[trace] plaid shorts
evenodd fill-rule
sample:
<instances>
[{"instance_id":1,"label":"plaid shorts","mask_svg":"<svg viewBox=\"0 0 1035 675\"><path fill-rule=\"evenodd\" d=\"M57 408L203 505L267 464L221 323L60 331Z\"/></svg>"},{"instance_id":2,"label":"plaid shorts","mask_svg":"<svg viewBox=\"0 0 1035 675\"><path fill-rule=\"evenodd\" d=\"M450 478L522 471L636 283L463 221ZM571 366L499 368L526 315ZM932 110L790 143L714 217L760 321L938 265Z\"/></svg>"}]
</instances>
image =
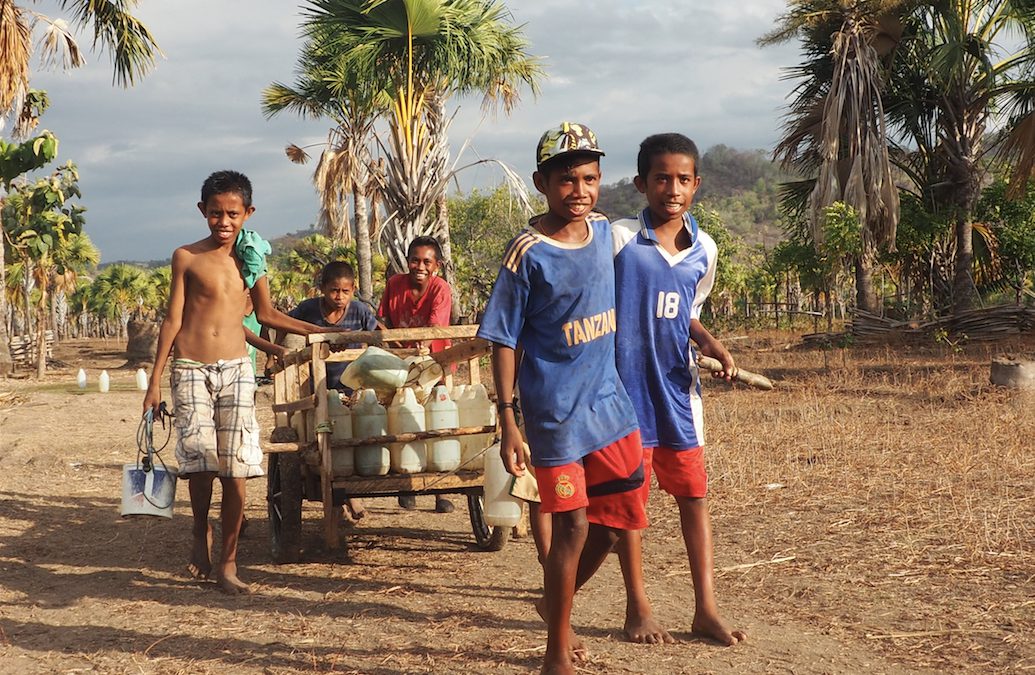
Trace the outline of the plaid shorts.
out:
<instances>
[{"instance_id":1,"label":"plaid shorts","mask_svg":"<svg viewBox=\"0 0 1035 675\"><path fill-rule=\"evenodd\" d=\"M216 472L220 477L249 478L263 475L262 464L263 455L259 442L259 431L255 413L255 377L250 358L245 357L206 365L178 358L172 362L170 377L174 409L174 423L178 438L175 452L181 476L202 472Z\"/></svg>"}]
</instances>

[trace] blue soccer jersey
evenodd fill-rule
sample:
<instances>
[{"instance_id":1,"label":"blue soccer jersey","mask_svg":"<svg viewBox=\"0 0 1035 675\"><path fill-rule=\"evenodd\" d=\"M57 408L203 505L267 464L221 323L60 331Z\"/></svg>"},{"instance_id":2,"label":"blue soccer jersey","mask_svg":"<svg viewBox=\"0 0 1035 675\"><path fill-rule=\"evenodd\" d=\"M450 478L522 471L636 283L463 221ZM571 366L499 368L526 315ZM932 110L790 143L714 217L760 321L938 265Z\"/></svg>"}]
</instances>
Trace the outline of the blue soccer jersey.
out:
<instances>
[{"instance_id":1,"label":"blue soccer jersey","mask_svg":"<svg viewBox=\"0 0 1035 675\"><path fill-rule=\"evenodd\" d=\"M619 373L635 409L645 447L665 447L677 450L690 449L704 444L704 434L699 376L690 336L690 321L699 318L700 309L711 290L714 280L717 255L716 245L688 213L683 219L691 236L692 246L672 256L658 243L651 225L649 211L645 209L637 219L620 220L614 224L612 234L617 293L617 362Z\"/></svg>"},{"instance_id":2,"label":"blue soccer jersey","mask_svg":"<svg viewBox=\"0 0 1035 675\"><path fill-rule=\"evenodd\" d=\"M517 379L533 466L558 466L569 464L632 433L637 428L636 417L615 367L615 292L609 221L597 212L588 217L589 235L583 243L569 244L546 237L529 227L509 243L477 336L514 349L520 344L524 352Z\"/></svg>"}]
</instances>

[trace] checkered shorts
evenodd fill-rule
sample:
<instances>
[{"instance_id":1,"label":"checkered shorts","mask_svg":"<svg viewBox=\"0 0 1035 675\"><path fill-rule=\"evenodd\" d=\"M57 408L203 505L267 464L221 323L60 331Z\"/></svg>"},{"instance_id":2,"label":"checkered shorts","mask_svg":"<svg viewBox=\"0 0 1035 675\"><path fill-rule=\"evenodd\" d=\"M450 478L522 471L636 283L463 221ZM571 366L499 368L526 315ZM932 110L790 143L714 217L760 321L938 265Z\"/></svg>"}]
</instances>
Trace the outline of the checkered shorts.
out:
<instances>
[{"instance_id":1,"label":"checkered shorts","mask_svg":"<svg viewBox=\"0 0 1035 675\"><path fill-rule=\"evenodd\" d=\"M200 364L178 359L172 363L170 376L176 428L178 438L175 452L181 476L201 472L216 472L220 477L249 478L264 475L261 466L263 454L259 444L259 432L255 412L255 375L250 359L246 357L210 364Z\"/></svg>"}]
</instances>

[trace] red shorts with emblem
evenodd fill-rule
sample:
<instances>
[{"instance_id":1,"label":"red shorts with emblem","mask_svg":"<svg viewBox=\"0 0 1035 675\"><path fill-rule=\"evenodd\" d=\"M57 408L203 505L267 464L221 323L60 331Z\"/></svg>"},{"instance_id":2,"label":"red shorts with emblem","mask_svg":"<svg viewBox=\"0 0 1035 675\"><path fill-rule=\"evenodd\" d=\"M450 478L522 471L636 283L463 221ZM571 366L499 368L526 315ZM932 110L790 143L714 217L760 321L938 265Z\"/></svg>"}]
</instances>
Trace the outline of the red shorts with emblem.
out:
<instances>
[{"instance_id":1,"label":"red shorts with emblem","mask_svg":"<svg viewBox=\"0 0 1035 675\"><path fill-rule=\"evenodd\" d=\"M617 529L635 530L647 527L646 512L641 494L644 475L643 454L639 431L635 432L570 464L552 467L535 467L535 473L541 500L541 510L545 513L565 512L586 508L588 522Z\"/></svg>"},{"instance_id":2,"label":"red shorts with emblem","mask_svg":"<svg viewBox=\"0 0 1035 675\"><path fill-rule=\"evenodd\" d=\"M663 447L656 448L644 448L644 483L641 489L642 500L646 505L649 494L650 478L652 469L657 476L659 487L674 497L702 498L707 496L707 478L702 446L684 450L675 450Z\"/></svg>"}]
</instances>

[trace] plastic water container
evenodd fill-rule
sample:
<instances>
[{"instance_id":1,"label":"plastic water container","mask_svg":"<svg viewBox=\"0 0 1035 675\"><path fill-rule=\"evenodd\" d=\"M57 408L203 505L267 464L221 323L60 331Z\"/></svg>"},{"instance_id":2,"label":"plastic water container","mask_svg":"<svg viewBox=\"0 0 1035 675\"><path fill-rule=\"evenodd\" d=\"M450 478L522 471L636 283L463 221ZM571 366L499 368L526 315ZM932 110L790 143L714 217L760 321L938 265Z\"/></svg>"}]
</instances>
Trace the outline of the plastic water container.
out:
<instances>
[{"instance_id":1,"label":"plastic water container","mask_svg":"<svg viewBox=\"0 0 1035 675\"><path fill-rule=\"evenodd\" d=\"M153 466L151 470L145 472L139 464L123 464L121 516L147 515L172 518L176 492L176 471L169 471L163 466Z\"/></svg>"},{"instance_id":2,"label":"plastic water container","mask_svg":"<svg viewBox=\"0 0 1035 675\"><path fill-rule=\"evenodd\" d=\"M338 391L329 391L327 395L328 399L328 416L332 426L331 441L352 439L352 415L350 409L344 405ZM335 476L350 476L355 473L354 448L332 448L332 468Z\"/></svg>"},{"instance_id":3,"label":"plastic water container","mask_svg":"<svg viewBox=\"0 0 1035 675\"><path fill-rule=\"evenodd\" d=\"M487 449L484 458L484 486L483 513L486 524L493 527L512 527L518 524L521 516L522 502L509 493L513 478L506 470L500 454L500 443L495 443Z\"/></svg>"},{"instance_id":4,"label":"plastic water container","mask_svg":"<svg viewBox=\"0 0 1035 675\"><path fill-rule=\"evenodd\" d=\"M352 409L352 421L353 433L356 438L387 435L387 417L385 408L378 402L375 392L371 389L364 389L359 401ZM355 472L362 476L386 475L390 469L390 455L387 445L369 445L355 447Z\"/></svg>"},{"instance_id":5,"label":"plastic water container","mask_svg":"<svg viewBox=\"0 0 1035 675\"><path fill-rule=\"evenodd\" d=\"M79 389L85 389L87 385L87 376L85 371L81 367L78 371L76 381Z\"/></svg>"},{"instance_id":6,"label":"plastic water container","mask_svg":"<svg viewBox=\"0 0 1035 675\"><path fill-rule=\"evenodd\" d=\"M496 426L496 408L489 398L485 388L481 383L468 387L464 398L459 402L458 406L460 413L460 426L464 427L483 426ZM493 443L494 433L490 433L462 436L462 463L465 469L476 470L482 470L485 465L484 453L480 452Z\"/></svg>"},{"instance_id":7,"label":"plastic water container","mask_svg":"<svg viewBox=\"0 0 1035 675\"><path fill-rule=\"evenodd\" d=\"M464 398L467 392L468 385L464 384L460 384L455 386L454 385L451 395L452 400L457 403L459 408L460 401Z\"/></svg>"},{"instance_id":8,"label":"plastic water container","mask_svg":"<svg viewBox=\"0 0 1035 675\"><path fill-rule=\"evenodd\" d=\"M98 380L99 384L99 392L108 392L110 389L110 378L106 370L102 370Z\"/></svg>"},{"instance_id":9,"label":"plastic water container","mask_svg":"<svg viewBox=\"0 0 1035 675\"><path fill-rule=\"evenodd\" d=\"M387 423L388 433L393 435L404 433L422 432L426 430L426 414L424 408L418 403L413 388L397 388L397 393L387 411ZM414 441L406 443L393 443L389 445L391 471L397 473L418 473L424 470L427 464L427 449L424 441Z\"/></svg>"},{"instance_id":10,"label":"plastic water container","mask_svg":"<svg viewBox=\"0 0 1035 675\"><path fill-rule=\"evenodd\" d=\"M148 376L146 372L143 368L138 368L135 374L135 380L137 389L145 392L148 388Z\"/></svg>"},{"instance_id":11,"label":"plastic water container","mask_svg":"<svg viewBox=\"0 0 1035 675\"><path fill-rule=\"evenodd\" d=\"M447 388L443 385L438 385L434 390L431 398L425 406L427 425L427 430L432 431L459 427L459 415L456 403L450 399ZM461 459L460 442L456 437L443 437L427 441L428 453L427 469L434 472L451 471L457 468L460 464Z\"/></svg>"}]
</instances>

